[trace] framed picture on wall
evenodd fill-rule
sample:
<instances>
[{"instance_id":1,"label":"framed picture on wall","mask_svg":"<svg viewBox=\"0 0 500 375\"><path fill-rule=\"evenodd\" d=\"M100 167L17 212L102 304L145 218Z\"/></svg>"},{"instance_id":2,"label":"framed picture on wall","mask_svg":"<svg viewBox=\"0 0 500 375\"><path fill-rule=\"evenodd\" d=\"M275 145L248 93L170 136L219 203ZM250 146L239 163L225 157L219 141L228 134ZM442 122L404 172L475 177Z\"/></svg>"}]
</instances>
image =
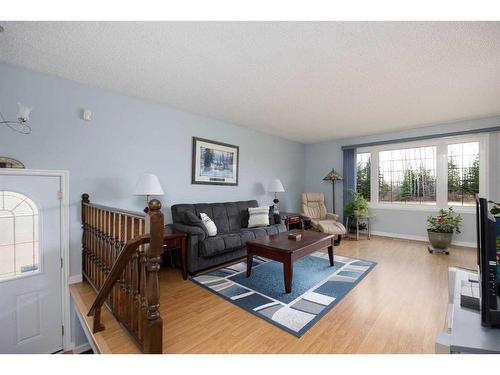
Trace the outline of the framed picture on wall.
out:
<instances>
[{"instance_id":1,"label":"framed picture on wall","mask_svg":"<svg viewBox=\"0 0 500 375\"><path fill-rule=\"evenodd\" d=\"M238 183L239 147L232 145L200 138L193 137L192 172L192 184L199 184L222 185L236 186Z\"/></svg>"}]
</instances>

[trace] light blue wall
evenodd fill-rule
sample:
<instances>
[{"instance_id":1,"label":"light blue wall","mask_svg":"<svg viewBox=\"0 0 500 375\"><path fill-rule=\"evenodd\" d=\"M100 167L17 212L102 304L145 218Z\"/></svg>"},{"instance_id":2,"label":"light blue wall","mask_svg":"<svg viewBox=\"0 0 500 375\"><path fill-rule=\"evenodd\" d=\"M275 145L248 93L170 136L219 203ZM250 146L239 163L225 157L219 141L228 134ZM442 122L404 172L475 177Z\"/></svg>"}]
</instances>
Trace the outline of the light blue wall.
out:
<instances>
[{"instance_id":1,"label":"light blue wall","mask_svg":"<svg viewBox=\"0 0 500 375\"><path fill-rule=\"evenodd\" d=\"M396 140L404 138L491 127L500 125L500 117L489 118L437 125L409 130L378 135L344 139L307 145L305 150L306 166L306 181L305 186L307 191L323 191L325 195L328 209L331 209L332 201L331 185L321 180L332 168L342 172L342 146L386 140ZM430 212L374 209L372 213L376 216L371 227L375 231L422 237L426 237L426 218ZM490 135L489 179L490 183L490 198L500 200L500 136L498 132ZM457 241L473 243L475 239L475 223L473 214L461 214L464 218L462 233L455 237ZM342 183L337 183L336 188L336 213L342 213L342 198L343 194Z\"/></svg>"},{"instance_id":2,"label":"light blue wall","mask_svg":"<svg viewBox=\"0 0 500 375\"><path fill-rule=\"evenodd\" d=\"M3 126L0 127L0 155L13 157L23 162L27 168L68 170L70 174L70 201L71 275L80 274L80 195L85 192L89 193L92 201L113 206L137 210L144 208L144 198L132 196L132 192L138 176L144 172L157 174L166 193L161 199L169 223L172 203L213 202L256 199L262 204L272 204L272 197L266 190L268 182L274 178L281 178L287 192L280 196L282 210L297 210L304 183L304 145L252 130L176 110L170 107L125 96L17 67L0 63L0 104L2 112L8 117L16 117L17 100L35 108L32 114L33 133L27 136L18 134ZM239 187L191 185L191 167L192 135L240 146ZM81 108L90 108L94 113L94 120L88 123L80 119Z\"/></svg>"}]
</instances>

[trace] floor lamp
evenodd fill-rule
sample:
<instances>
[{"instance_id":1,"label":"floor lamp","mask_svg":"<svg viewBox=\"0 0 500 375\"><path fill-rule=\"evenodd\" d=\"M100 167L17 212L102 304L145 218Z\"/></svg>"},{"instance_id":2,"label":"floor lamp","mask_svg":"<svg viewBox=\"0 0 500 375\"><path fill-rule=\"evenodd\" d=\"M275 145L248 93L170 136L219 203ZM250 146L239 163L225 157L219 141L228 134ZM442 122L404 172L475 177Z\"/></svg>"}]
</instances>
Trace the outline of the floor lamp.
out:
<instances>
[{"instance_id":1,"label":"floor lamp","mask_svg":"<svg viewBox=\"0 0 500 375\"><path fill-rule=\"evenodd\" d=\"M332 212L335 213L335 182L343 180L342 176L337 173L333 168L332 171L327 174L323 179L323 181L331 181L332 185L332 202L333 207L332 208Z\"/></svg>"}]
</instances>

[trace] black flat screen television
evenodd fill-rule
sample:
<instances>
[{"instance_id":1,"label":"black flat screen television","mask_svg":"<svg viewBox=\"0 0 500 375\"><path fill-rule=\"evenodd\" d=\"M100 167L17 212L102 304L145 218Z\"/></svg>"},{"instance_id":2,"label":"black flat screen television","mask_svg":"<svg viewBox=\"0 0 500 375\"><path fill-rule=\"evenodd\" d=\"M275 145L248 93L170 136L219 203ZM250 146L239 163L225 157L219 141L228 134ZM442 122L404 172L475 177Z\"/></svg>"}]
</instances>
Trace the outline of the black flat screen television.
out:
<instances>
[{"instance_id":1,"label":"black flat screen television","mask_svg":"<svg viewBox=\"0 0 500 375\"><path fill-rule=\"evenodd\" d=\"M500 326L500 301L498 296L499 288L497 277L496 242L496 221L492 214L489 212L487 199L476 196L477 232L477 258L479 279L481 317L482 325L487 326Z\"/></svg>"}]
</instances>

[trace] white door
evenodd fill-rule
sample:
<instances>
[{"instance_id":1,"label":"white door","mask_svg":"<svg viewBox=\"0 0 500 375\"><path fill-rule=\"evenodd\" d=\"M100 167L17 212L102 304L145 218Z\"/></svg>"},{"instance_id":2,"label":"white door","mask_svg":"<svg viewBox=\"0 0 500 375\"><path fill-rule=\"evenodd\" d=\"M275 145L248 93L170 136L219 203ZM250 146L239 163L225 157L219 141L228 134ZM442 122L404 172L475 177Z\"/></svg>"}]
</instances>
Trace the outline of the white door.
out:
<instances>
[{"instance_id":1,"label":"white door","mask_svg":"<svg viewBox=\"0 0 500 375\"><path fill-rule=\"evenodd\" d=\"M0 174L0 353L52 353L62 349L62 308L61 285L61 201L58 193L61 189L60 176L10 175Z\"/></svg>"}]
</instances>

